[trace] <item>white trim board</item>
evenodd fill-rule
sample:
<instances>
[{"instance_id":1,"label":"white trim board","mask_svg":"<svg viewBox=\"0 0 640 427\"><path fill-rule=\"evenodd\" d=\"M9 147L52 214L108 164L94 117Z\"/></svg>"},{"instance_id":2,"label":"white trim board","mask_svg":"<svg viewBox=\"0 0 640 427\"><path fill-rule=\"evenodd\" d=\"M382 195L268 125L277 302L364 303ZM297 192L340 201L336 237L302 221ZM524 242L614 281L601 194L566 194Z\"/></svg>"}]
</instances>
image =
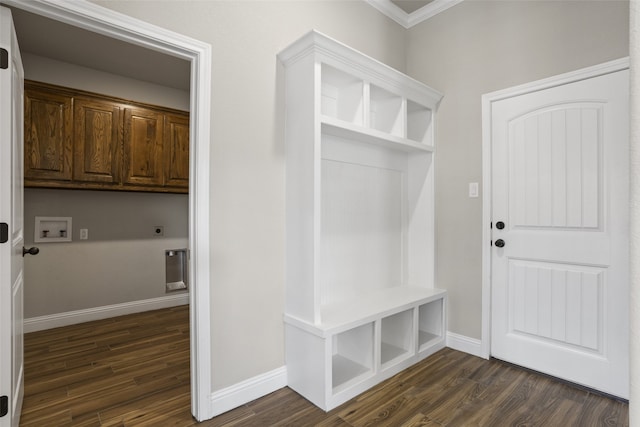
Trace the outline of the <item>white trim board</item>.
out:
<instances>
[{"instance_id":1,"label":"white trim board","mask_svg":"<svg viewBox=\"0 0 640 427\"><path fill-rule=\"evenodd\" d=\"M212 385L212 369L210 321L210 178L210 162L211 72L211 45L108 9L85 0L0 0L1 3L90 31L187 60L191 63L190 108L190 165L189 198L189 230L188 234L190 299L191 349L191 391L192 413L199 422L214 416L210 396Z\"/></svg>"},{"instance_id":2,"label":"white trim board","mask_svg":"<svg viewBox=\"0 0 640 427\"><path fill-rule=\"evenodd\" d=\"M210 398L212 402L211 406L215 408L213 417L245 404L287 386L288 380L286 367L284 366L217 391L211 394Z\"/></svg>"},{"instance_id":3,"label":"white trim board","mask_svg":"<svg viewBox=\"0 0 640 427\"><path fill-rule=\"evenodd\" d=\"M482 357L482 344L481 340L476 339L468 337L451 332L448 331L446 334L446 346L452 349L473 355L478 357Z\"/></svg>"},{"instance_id":4,"label":"white trim board","mask_svg":"<svg viewBox=\"0 0 640 427\"><path fill-rule=\"evenodd\" d=\"M111 305L54 314L24 319L24 333L34 332L97 320L130 314L165 308L188 304L189 302L189 296L187 292L181 294L161 297Z\"/></svg>"},{"instance_id":5,"label":"white trim board","mask_svg":"<svg viewBox=\"0 0 640 427\"><path fill-rule=\"evenodd\" d=\"M482 140L483 200L482 263L482 334L480 343L481 349L480 356L489 359L491 352L491 345L490 341L491 331L491 248L490 244L492 215L491 210L492 198L491 189L492 185L491 178L492 169L491 160L491 113L492 103L505 99L599 76L623 70L629 68L630 61L628 57L592 66L540 80L482 95Z\"/></svg>"}]
</instances>

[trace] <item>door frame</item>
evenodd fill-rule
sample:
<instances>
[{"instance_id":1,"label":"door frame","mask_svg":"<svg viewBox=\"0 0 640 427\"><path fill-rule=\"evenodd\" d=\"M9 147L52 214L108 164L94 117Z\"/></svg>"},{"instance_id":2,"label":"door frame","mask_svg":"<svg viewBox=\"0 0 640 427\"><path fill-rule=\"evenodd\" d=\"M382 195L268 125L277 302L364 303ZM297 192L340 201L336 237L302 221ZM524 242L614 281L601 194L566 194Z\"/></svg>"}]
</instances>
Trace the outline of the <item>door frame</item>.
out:
<instances>
[{"instance_id":1,"label":"door frame","mask_svg":"<svg viewBox=\"0 0 640 427\"><path fill-rule=\"evenodd\" d=\"M211 397L212 383L210 317L210 193L210 130L211 94L211 45L85 1L57 0L33 0L26 2L19 0L0 0L4 4L87 30L189 61L191 65L190 104L189 213L188 247L189 251L190 307L191 406L192 414L199 421L211 418L214 414Z\"/></svg>"},{"instance_id":2,"label":"door frame","mask_svg":"<svg viewBox=\"0 0 640 427\"><path fill-rule=\"evenodd\" d=\"M491 264L492 248L491 244L492 200L491 190L492 186L491 140L492 104L498 101L587 79L628 69L630 64L629 58L626 57L543 79L489 93L482 95L482 175L483 183L482 188L483 198L482 219L482 310L480 352L478 356L488 359L491 355Z\"/></svg>"}]
</instances>

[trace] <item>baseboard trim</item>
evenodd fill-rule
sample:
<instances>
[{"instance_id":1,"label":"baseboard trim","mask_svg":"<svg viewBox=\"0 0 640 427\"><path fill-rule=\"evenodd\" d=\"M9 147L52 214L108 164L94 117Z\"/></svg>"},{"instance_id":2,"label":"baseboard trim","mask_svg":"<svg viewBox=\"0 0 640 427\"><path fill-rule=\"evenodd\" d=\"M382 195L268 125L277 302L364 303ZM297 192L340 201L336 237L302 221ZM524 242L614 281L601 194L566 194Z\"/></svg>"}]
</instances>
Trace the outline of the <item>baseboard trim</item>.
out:
<instances>
[{"instance_id":1,"label":"baseboard trim","mask_svg":"<svg viewBox=\"0 0 640 427\"><path fill-rule=\"evenodd\" d=\"M287 371L285 366L273 370L212 393L211 396L211 407L213 411L212 417L216 416L257 399L286 386L287 384Z\"/></svg>"},{"instance_id":2,"label":"baseboard trim","mask_svg":"<svg viewBox=\"0 0 640 427\"><path fill-rule=\"evenodd\" d=\"M187 304L189 304L189 293L182 293L180 294L149 299L98 307L55 314L30 318L24 320L24 332L26 333L44 330L118 316Z\"/></svg>"},{"instance_id":3,"label":"baseboard trim","mask_svg":"<svg viewBox=\"0 0 640 427\"><path fill-rule=\"evenodd\" d=\"M483 357L482 346L481 340L476 339L468 337L451 332L447 331L446 338L447 347L473 355L479 357Z\"/></svg>"}]
</instances>

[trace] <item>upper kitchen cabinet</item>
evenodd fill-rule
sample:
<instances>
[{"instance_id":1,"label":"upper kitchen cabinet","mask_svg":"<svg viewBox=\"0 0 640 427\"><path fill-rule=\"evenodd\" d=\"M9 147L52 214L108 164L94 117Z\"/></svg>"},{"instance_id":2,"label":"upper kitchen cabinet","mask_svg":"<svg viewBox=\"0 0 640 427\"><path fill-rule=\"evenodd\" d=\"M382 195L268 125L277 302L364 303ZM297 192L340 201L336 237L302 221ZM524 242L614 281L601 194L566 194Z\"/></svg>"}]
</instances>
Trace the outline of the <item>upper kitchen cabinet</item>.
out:
<instances>
[{"instance_id":1,"label":"upper kitchen cabinet","mask_svg":"<svg viewBox=\"0 0 640 427\"><path fill-rule=\"evenodd\" d=\"M164 155L165 175L164 180L165 186L180 187L187 188L189 176L189 120L188 116L173 114L166 114L164 117L164 138L165 144Z\"/></svg>"},{"instance_id":2,"label":"upper kitchen cabinet","mask_svg":"<svg viewBox=\"0 0 640 427\"><path fill-rule=\"evenodd\" d=\"M124 184L138 186L161 186L163 182L163 151L164 147L163 134L163 117L162 113L148 109L136 108L129 108L125 110L124 129Z\"/></svg>"},{"instance_id":3,"label":"upper kitchen cabinet","mask_svg":"<svg viewBox=\"0 0 640 427\"><path fill-rule=\"evenodd\" d=\"M100 183L111 185L119 184L121 165L120 159L121 141L121 108L110 101L95 99L76 99L74 107L74 181Z\"/></svg>"},{"instance_id":4,"label":"upper kitchen cabinet","mask_svg":"<svg viewBox=\"0 0 640 427\"><path fill-rule=\"evenodd\" d=\"M26 180L54 180L58 182L69 182L72 178L72 159L73 155L72 128L72 97L46 88L37 87L25 90L25 110L24 121L25 125L24 142L24 158L25 166L24 175Z\"/></svg>"},{"instance_id":5,"label":"upper kitchen cabinet","mask_svg":"<svg viewBox=\"0 0 640 427\"><path fill-rule=\"evenodd\" d=\"M33 82L25 82L25 186L30 187L115 190L184 193L188 192L189 158L189 113L76 90Z\"/></svg>"}]
</instances>

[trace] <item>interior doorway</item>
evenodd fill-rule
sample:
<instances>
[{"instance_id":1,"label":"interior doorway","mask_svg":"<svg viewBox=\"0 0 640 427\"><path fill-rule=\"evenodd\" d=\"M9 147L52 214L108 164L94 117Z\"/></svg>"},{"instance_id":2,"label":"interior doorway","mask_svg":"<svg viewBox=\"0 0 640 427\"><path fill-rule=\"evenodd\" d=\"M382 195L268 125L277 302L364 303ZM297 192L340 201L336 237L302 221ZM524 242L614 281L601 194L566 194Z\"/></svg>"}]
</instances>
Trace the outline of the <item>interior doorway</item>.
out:
<instances>
[{"instance_id":1,"label":"interior doorway","mask_svg":"<svg viewBox=\"0 0 640 427\"><path fill-rule=\"evenodd\" d=\"M88 3L59 4L46 0L23 2L12 0L2 0L3 4L84 29L88 31L189 61L191 78L190 93L190 182L188 208L189 223L188 238L189 261L191 345L191 376L192 414L199 420L210 418L212 413L210 396L211 384L209 313L209 165L210 65L210 45L162 29L126 16L115 14L99 6Z\"/></svg>"}]
</instances>

